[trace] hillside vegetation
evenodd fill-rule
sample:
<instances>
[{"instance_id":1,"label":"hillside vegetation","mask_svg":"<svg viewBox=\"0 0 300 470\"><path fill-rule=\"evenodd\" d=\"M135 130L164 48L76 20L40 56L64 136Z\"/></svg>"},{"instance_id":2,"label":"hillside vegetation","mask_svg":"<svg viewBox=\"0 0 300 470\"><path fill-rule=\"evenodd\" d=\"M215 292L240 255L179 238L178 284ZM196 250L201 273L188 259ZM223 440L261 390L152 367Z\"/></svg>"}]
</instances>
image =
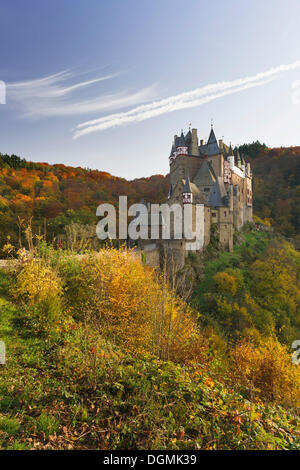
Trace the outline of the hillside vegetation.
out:
<instances>
[{"instance_id":1,"label":"hillside vegetation","mask_svg":"<svg viewBox=\"0 0 300 470\"><path fill-rule=\"evenodd\" d=\"M228 338L235 340L242 336L256 337L274 335L282 342L290 345L296 338L300 338L300 254L295 248L280 237L268 232L256 232L246 227L243 232L239 234L233 253L222 252L206 259L206 253L199 259L195 258L195 269L198 263L203 270L200 274L198 282L194 291L192 303L201 313L200 319L203 325L210 325L218 331L226 332Z\"/></svg>"},{"instance_id":2,"label":"hillside vegetation","mask_svg":"<svg viewBox=\"0 0 300 470\"><path fill-rule=\"evenodd\" d=\"M70 227L74 227L81 238L90 238L95 235L96 209L99 204L107 202L117 205L119 195L127 195L129 204L137 202L144 198L150 202L165 202L169 187L169 177L160 175L128 181L100 171L43 163L32 163L13 155L0 155L0 223L2 228L0 236L0 248L6 243L8 235L16 246L21 246L25 239L20 241L20 234L31 218L33 232L45 235L48 242L64 240ZM273 226L277 232L282 233L285 237L294 239L297 247L300 247L300 147L280 148L270 149L257 141L252 144L246 144L239 147L240 152L246 155L252 166L254 177L254 211L257 216Z\"/></svg>"},{"instance_id":3,"label":"hillside vegetation","mask_svg":"<svg viewBox=\"0 0 300 470\"><path fill-rule=\"evenodd\" d=\"M285 345L273 320L276 316L276 309L269 312L270 324L264 329L252 311L246 314L252 318L251 334L237 324L230 308L225 316L223 311L202 310L217 285L216 302L238 303L248 291L254 295L245 278L243 286L237 270L254 272L253 263L261 263L267 285L272 290L273 274L269 269L267 251L272 250L275 242L289 260L299 284L299 256L290 245L263 233L247 232L233 254L208 254L195 291L193 305L186 303L168 284L165 273L159 274L136 261L128 251L109 248L87 254L81 259L69 252L57 250L41 241L28 253L20 252L18 263L8 272L0 271L0 336L7 346L7 364L2 371L0 381L0 448L6 449L299 449L300 423L300 382L299 365L292 364L290 346ZM298 284L289 294L291 326L299 311ZM270 311L270 304L265 303L263 312ZM287 307L282 298L278 298L279 305ZM250 251L259 246L257 257ZM262 309L259 291L256 301ZM225 335L219 326L224 325Z\"/></svg>"},{"instance_id":4,"label":"hillside vegetation","mask_svg":"<svg viewBox=\"0 0 300 470\"><path fill-rule=\"evenodd\" d=\"M269 148L257 142L249 145L244 145L240 147L240 151L249 155L254 176L254 211L256 215L263 219L267 219L272 225L276 231L281 233L288 238L293 238L296 242L296 246L300 249L300 147L274 148Z\"/></svg>"},{"instance_id":5,"label":"hillside vegetation","mask_svg":"<svg viewBox=\"0 0 300 470\"><path fill-rule=\"evenodd\" d=\"M0 236L0 248L6 243L9 236L13 244L20 247L25 240L25 236L20 242L20 235L31 219L33 233L41 233L51 242L56 238L66 234L66 228L73 224L80 225L83 236L95 237L95 226L97 222L96 211L98 205L105 202L109 202L117 206L119 195L127 195L129 205L144 198L151 202L159 202L164 200L169 188L168 177L157 175L128 181L101 171L70 167L61 164L51 165L44 163L32 163L13 155L0 155L0 224L2 229Z\"/></svg>"}]
</instances>

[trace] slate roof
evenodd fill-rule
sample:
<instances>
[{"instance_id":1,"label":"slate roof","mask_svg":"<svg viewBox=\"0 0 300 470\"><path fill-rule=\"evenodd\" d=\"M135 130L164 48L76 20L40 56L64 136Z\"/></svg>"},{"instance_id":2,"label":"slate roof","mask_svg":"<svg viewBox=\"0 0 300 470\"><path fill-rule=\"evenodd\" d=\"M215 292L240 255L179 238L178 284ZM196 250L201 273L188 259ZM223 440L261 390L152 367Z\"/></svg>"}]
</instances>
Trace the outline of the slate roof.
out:
<instances>
[{"instance_id":1,"label":"slate roof","mask_svg":"<svg viewBox=\"0 0 300 470\"><path fill-rule=\"evenodd\" d=\"M203 155L211 156L212 155L216 155L221 153L213 130L212 128L211 130L208 141L207 142L205 145L201 145L199 146L200 154Z\"/></svg>"},{"instance_id":2,"label":"slate roof","mask_svg":"<svg viewBox=\"0 0 300 470\"><path fill-rule=\"evenodd\" d=\"M183 189L183 193L191 193L192 191L190 185L190 180L188 176L187 175Z\"/></svg>"},{"instance_id":3,"label":"slate roof","mask_svg":"<svg viewBox=\"0 0 300 470\"><path fill-rule=\"evenodd\" d=\"M185 140L188 144L190 142L192 138L192 134L190 130L189 130L185 136Z\"/></svg>"},{"instance_id":4,"label":"slate roof","mask_svg":"<svg viewBox=\"0 0 300 470\"><path fill-rule=\"evenodd\" d=\"M176 149L178 147L183 147L187 146L183 132L182 131L180 137L177 137L176 142L175 140L175 145Z\"/></svg>"},{"instance_id":5,"label":"slate roof","mask_svg":"<svg viewBox=\"0 0 300 470\"><path fill-rule=\"evenodd\" d=\"M218 207L225 206L226 204L225 199L227 196L226 190L224 184L222 177L218 177L211 192L209 200L209 205L213 206L214 207Z\"/></svg>"},{"instance_id":6,"label":"slate roof","mask_svg":"<svg viewBox=\"0 0 300 470\"><path fill-rule=\"evenodd\" d=\"M210 163L206 160L204 160L195 177L192 182L197 186L212 186L216 181L216 177L214 173L213 169Z\"/></svg>"}]
</instances>

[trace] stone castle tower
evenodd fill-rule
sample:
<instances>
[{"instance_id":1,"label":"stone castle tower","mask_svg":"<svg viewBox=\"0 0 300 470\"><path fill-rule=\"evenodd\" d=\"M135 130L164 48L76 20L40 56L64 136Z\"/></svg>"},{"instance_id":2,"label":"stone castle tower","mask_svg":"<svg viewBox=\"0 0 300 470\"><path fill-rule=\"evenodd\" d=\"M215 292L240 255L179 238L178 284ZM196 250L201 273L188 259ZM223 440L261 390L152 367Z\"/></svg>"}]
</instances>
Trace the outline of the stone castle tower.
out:
<instances>
[{"instance_id":1,"label":"stone castle tower","mask_svg":"<svg viewBox=\"0 0 300 470\"><path fill-rule=\"evenodd\" d=\"M222 140L217 141L212 125L207 143L202 140L198 141L197 129L189 130L185 136L182 131L180 136L175 135L169 158L170 168L170 188L167 202L170 206L175 203L183 206L183 204L202 205L203 209L201 213L201 235L196 249L201 250L210 243L212 236L217 240L221 249L231 251L233 247L233 235L235 230L240 230L247 221L252 222L252 176L250 164L245 162L244 158L237 149L234 153L230 144L229 148ZM157 249L171 250L180 260L179 264L183 264L186 252L195 248L186 239L178 240L171 237L170 240L142 241L141 248L146 251Z\"/></svg>"}]
</instances>

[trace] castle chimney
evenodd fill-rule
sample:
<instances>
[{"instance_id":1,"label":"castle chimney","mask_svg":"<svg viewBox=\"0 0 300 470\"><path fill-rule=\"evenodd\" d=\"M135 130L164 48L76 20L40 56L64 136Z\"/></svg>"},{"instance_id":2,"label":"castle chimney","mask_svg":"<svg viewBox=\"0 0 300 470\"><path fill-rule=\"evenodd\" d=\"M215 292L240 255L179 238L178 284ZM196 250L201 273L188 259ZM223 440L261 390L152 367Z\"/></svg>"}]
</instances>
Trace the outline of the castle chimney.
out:
<instances>
[{"instance_id":1,"label":"castle chimney","mask_svg":"<svg viewBox=\"0 0 300 470\"><path fill-rule=\"evenodd\" d=\"M222 149L223 145L223 140L221 139L219 139L219 148Z\"/></svg>"},{"instance_id":2,"label":"castle chimney","mask_svg":"<svg viewBox=\"0 0 300 470\"><path fill-rule=\"evenodd\" d=\"M201 146L204 145L204 139L202 139L201 138L200 143Z\"/></svg>"},{"instance_id":3,"label":"castle chimney","mask_svg":"<svg viewBox=\"0 0 300 470\"><path fill-rule=\"evenodd\" d=\"M199 155L198 141L197 130L198 129L194 129L196 128L192 129L192 133L191 148L191 154L194 155Z\"/></svg>"}]
</instances>

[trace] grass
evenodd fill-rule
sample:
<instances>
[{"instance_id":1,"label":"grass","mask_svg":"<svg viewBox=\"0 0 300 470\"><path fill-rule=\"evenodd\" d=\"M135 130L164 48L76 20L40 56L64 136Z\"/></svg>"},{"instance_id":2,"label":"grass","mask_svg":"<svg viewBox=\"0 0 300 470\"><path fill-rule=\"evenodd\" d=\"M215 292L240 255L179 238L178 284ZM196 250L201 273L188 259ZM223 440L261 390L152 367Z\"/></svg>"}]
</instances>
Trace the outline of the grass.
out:
<instances>
[{"instance_id":1,"label":"grass","mask_svg":"<svg viewBox=\"0 0 300 470\"><path fill-rule=\"evenodd\" d=\"M37 421L37 431L44 434L46 438L58 431L59 427L59 421L53 416L42 413L39 417Z\"/></svg>"},{"instance_id":2,"label":"grass","mask_svg":"<svg viewBox=\"0 0 300 470\"><path fill-rule=\"evenodd\" d=\"M16 419L5 417L0 417L0 431L4 432L5 433L9 436L13 436L17 434L19 430L20 426L20 424Z\"/></svg>"}]
</instances>

